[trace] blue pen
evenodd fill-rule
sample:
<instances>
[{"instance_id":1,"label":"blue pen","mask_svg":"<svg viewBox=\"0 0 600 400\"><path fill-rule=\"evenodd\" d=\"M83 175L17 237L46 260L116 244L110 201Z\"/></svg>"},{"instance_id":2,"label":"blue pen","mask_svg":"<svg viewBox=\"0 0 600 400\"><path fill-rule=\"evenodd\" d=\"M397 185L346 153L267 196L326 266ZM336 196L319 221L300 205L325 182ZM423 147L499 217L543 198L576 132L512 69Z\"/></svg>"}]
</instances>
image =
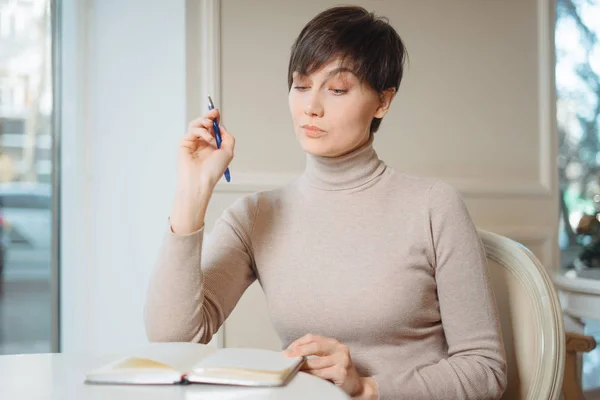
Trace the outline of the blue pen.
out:
<instances>
[{"instance_id":1,"label":"blue pen","mask_svg":"<svg viewBox=\"0 0 600 400\"><path fill-rule=\"evenodd\" d=\"M213 127L217 144L217 148L221 147L222 138L221 140L220 127L219 129L218 123L216 119L214 119L213 122ZM230 182L230 173L229 168L227 168L224 173L225 178L227 182ZM214 109L214 105L212 100L210 96L208 96L208 100L209 102L208 106L209 110L213 110Z\"/></svg>"}]
</instances>

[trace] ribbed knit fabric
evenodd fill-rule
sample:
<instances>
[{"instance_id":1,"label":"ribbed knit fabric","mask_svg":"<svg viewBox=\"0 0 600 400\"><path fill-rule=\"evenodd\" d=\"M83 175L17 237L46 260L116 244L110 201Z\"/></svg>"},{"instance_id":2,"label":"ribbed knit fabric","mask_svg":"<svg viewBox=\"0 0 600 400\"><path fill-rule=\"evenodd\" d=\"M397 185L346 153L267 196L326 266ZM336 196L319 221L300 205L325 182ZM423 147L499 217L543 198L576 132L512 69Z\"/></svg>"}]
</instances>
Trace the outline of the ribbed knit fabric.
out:
<instances>
[{"instance_id":1,"label":"ribbed knit fabric","mask_svg":"<svg viewBox=\"0 0 600 400\"><path fill-rule=\"evenodd\" d=\"M349 346L351 356L361 376L372 376L377 382L381 399L498 399L506 386L506 365L497 311L490 287L483 249L475 227L458 192L446 183L398 173L380 161L370 142L352 153L336 158L308 156L305 174L280 190L254 194L241 199L223 213L211 233L205 237L203 230L187 235L179 235L168 229L149 287L145 316L148 338L153 341L189 341L207 343L229 315L248 286L257 278L265 293L271 318L284 348L307 332L334 338Z\"/></svg>"}]
</instances>

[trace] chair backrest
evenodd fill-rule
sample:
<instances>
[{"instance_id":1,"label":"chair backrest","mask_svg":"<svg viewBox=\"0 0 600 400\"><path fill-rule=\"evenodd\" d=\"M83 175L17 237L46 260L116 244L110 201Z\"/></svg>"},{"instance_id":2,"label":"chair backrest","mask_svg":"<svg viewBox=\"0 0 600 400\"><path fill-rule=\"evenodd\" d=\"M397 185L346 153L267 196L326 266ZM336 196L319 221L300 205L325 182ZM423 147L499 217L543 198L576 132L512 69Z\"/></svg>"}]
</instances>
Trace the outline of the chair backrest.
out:
<instances>
[{"instance_id":1,"label":"chair backrest","mask_svg":"<svg viewBox=\"0 0 600 400\"><path fill-rule=\"evenodd\" d=\"M500 315L501 325L508 362L508 386L502 399L521 400L554 400L560 398L565 360L565 337L562 312L557 293L549 274L529 249L511 239L480 229L479 233L486 252L490 277Z\"/></svg>"}]
</instances>

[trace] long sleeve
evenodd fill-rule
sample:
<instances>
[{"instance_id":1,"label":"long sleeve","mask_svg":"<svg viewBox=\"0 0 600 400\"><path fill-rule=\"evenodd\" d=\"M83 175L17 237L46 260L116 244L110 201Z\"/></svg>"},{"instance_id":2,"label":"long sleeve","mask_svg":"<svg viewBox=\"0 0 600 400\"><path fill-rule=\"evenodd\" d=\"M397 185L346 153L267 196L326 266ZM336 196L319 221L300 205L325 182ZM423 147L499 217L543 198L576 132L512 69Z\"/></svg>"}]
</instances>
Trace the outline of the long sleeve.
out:
<instances>
[{"instance_id":1,"label":"long sleeve","mask_svg":"<svg viewBox=\"0 0 600 400\"><path fill-rule=\"evenodd\" d=\"M186 341L208 343L232 311L244 292L256 278L254 270L250 239L258 203L257 194L239 200L224 212L218 220L210 234L204 239L204 228L188 235L177 235L169 229L165 236L148 288L146 304L144 312L146 332L150 341Z\"/></svg>"},{"instance_id":2,"label":"long sleeve","mask_svg":"<svg viewBox=\"0 0 600 400\"><path fill-rule=\"evenodd\" d=\"M377 382L381 399L478 399L499 399L507 384L505 355L501 334L498 313L489 281L485 254L475 226L458 192L450 186L439 181L431 187L429 199L429 230L432 260L434 264L441 319L448 347L448 358L431 365L418 365L411 369L398 373L391 371L373 377Z\"/></svg>"}]
</instances>

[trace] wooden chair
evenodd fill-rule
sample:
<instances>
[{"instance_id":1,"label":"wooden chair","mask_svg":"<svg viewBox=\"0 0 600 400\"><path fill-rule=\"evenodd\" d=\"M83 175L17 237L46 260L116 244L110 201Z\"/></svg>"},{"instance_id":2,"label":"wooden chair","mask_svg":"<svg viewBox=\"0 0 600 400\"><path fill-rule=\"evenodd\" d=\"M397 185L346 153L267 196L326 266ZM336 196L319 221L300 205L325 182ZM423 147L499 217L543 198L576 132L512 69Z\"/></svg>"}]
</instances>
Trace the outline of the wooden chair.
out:
<instances>
[{"instance_id":1,"label":"wooden chair","mask_svg":"<svg viewBox=\"0 0 600 400\"><path fill-rule=\"evenodd\" d=\"M566 348L562 309L552 280L545 269L531 251L522 245L508 238L480 229L479 233L487 255L490 277L500 315L501 325L508 362L508 385L502 399L519 400L555 400L560 398L566 358Z\"/></svg>"},{"instance_id":2,"label":"wooden chair","mask_svg":"<svg viewBox=\"0 0 600 400\"><path fill-rule=\"evenodd\" d=\"M585 399L581 384L580 359L580 353L588 352L592 350L596 347L596 340L592 337L573 332L566 332L566 357L563 384L563 390L564 400L581 400Z\"/></svg>"}]
</instances>

